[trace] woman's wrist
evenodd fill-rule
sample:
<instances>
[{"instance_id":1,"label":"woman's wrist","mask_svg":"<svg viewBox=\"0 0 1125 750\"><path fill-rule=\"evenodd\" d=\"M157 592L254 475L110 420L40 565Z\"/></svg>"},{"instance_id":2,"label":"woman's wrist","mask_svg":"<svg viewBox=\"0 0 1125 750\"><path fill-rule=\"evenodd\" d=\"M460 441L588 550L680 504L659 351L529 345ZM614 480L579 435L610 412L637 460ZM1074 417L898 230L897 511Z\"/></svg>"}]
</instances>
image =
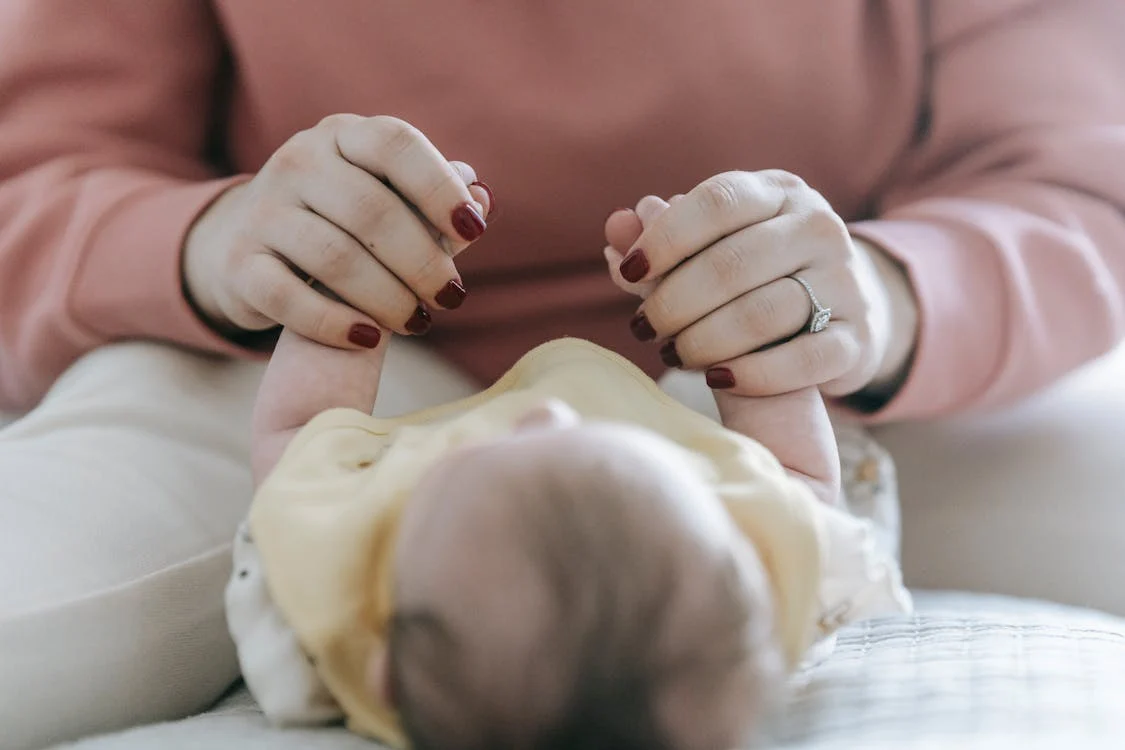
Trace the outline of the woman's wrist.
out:
<instances>
[{"instance_id":1,"label":"woman's wrist","mask_svg":"<svg viewBox=\"0 0 1125 750\"><path fill-rule=\"evenodd\" d=\"M909 375L918 334L918 313L916 296L905 268L886 252L862 238L852 238L856 245L868 256L886 294L889 332L883 358L871 381L848 399L871 409L877 408L893 398Z\"/></svg>"},{"instance_id":2,"label":"woman's wrist","mask_svg":"<svg viewBox=\"0 0 1125 750\"><path fill-rule=\"evenodd\" d=\"M279 332L277 327L260 330L245 330L232 323L223 312L214 294L214 266L217 260L212 252L220 241L218 234L224 219L223 213L236 198L246 183L236 183L226 189L196 218L186 234L181 251L181 284L184 298L199 320L218 336L242 348L258 351L268 351L275 345Z\"/></svg>"}]
</instances>

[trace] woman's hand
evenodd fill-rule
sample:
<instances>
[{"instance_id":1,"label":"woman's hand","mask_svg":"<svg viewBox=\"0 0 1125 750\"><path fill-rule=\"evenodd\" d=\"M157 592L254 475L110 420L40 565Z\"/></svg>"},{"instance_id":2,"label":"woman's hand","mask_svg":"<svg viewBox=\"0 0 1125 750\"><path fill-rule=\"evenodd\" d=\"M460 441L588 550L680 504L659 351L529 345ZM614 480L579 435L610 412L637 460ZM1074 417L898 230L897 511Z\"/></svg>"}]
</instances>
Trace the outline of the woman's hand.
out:
<instances>
[{"instance_id":1,"label":"woman's hand","mask_svg":"<svg viewBox=\"0 0 1125 750\"><path fill-rule=\"evenodd\" d=\"M607 220L608 257L621 259L615 276L632 290L645 289L645 300L630 326L640 340L663 339L661 354L667 365L706 370L710 386L746 395L767 396L819 385L828 396L844 396L869 387L878 388L900 377L913 347L916 312L905 275L878 251L855 240L824 198L794 175L779 171L724 173L709 179L669 204L651 196L642 200L664 210L642 229L631 212L617 212ZM792 276L804 278L822 306L832 310L829 325L819 333L809 333L813 307L808 292Z\"/></svg>"},{"instance_id":2,"label":"woman's hand","mask_svg":"<svg viewBox=\"0 0 1125 750\"><path fill-rule=\"evenodd\" d=\"M184 246L183 276L186 295L214 328L231 334L283 325L308 339L339 348L374 347L381 327L401 333L424 334L431 324L427 306L456 309L467 295L453 261L457 254L484 233L493 198L468 165L447 161L419 130L396 118L334 115L291 138L276 151L253 179L226 192L196 221ZM333 294L325 296L309 286L313 279Z\"/></svg>"},{"instance_id":3,"label":"woman's hand","mask_svg":"<svg viewBox=\"0 0 1125 750\"><path fill-rule=\"evenodd\" d=\"M749 397L730 390L718 390L713 393L722 424L759 442L771 452L792 476L806 483L818 498L829 504L837 504L840 498L840 462L836 440L822 396L816 387L806 387L771 396ZM627 248L667 210L669 204L658 198L650 196L641 200L635 211L623 210L615 213L607 224L607 239L610 243L605 252L611 274L617 286L646 300L659 286L661 277L641 283L630 283L619 274L623 248ZM672 203L682 200L683 196L673 196Z\"/></svg>"}]
</instances>

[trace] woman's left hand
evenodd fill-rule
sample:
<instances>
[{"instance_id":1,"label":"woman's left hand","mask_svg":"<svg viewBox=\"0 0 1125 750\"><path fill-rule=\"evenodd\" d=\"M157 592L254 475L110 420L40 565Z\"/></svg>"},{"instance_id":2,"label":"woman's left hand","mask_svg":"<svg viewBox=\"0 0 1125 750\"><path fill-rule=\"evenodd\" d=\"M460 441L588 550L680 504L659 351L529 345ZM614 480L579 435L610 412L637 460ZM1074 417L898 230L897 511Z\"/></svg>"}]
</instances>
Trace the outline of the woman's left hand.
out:
<instances>
[{"instance_id":1,"label":"woman's left hand","mask_svg":"<svg viewBox=\"0 0 1125 750\"><path fill-rule=\"evenodd\" d=\"M891 344L893 319L890 296L873 255L879 252L852 239L843 221L822 196L797 177L783 171L727 172L711 178L669 204L651 196L638 203L638 215L616 211L607 221L607 259L622 259L614 277L645 298L630 327L640 340L663 340L661 356L669 366L706 370L709 385L745 395L767 396L819 385L827 396L846 396L866 387L881 373ZM808 283L820 305L831 310L830 320L824 330L809 332L815 310L809 293L794 275Z\"/></svg>"}]
</instances>

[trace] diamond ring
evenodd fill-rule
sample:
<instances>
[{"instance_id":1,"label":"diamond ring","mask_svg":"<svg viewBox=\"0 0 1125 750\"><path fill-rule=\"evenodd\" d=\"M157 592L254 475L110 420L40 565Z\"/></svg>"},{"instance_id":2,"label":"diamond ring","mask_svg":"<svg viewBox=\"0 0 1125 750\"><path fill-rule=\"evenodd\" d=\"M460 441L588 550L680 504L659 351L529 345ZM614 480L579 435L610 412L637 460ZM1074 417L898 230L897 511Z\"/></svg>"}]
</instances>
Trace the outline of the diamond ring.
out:
<instances>
[{"instance_id":1,"label":"diamond ring","mask_svg":"<svg viewBox=\"0 0 1125 750\"><path fill-rule=\"evenodd\" d=\"M826 329L831 319L832 308L824 307L820 304L809 283L799 276L791 274L790 278L799 283L806 291L813 308L808 324L808 333L818 333Z\"/></svg>"}]
</instances>

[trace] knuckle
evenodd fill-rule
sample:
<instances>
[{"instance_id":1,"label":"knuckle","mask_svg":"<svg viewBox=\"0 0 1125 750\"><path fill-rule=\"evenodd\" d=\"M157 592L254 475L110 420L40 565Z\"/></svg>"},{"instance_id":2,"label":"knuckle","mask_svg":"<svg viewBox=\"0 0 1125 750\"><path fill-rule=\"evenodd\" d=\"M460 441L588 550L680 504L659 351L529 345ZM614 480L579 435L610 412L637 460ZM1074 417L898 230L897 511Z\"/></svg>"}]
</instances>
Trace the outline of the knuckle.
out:
<instances>
[{"instance_id":1,"label":"knuckle","mask_svg":"<svg viewBox=\"0 0 1125 750\"><path fill-rule=\"evenodd\" d=\"M333 113L322 118L315 127L315 129L326 130L334 132L356 120L356 116L351 114L339 113Z\"/></svg>"},{"instance_id":2,"label":"knuckle","mask_svg":"<svg viewBox=\"0 0 1125 750\"><path fill-rule=\"evenodd\" d=\"M819 383L828 365L828 353L823 345L811 344L801 348L797 363L801 378L806 382Z\"/></svg>"},{"instance_id":3,"label":"knuckle","mask_svg":"<svg viewBox=\"0 0 1125 750\"><path fill-rule=\"evenodd\" d=\"M702 183L698 188L697 197L704 214L710 217L716 217L725 216L736 208L739 198L739 187L734 173L725 173L711 178Z\"/></svg>"},{"instance_id":4,"label":"knuckle","mask_svg":"<svg viewBox=\"0 0 1125 750\"><path fill-rule=\"evenodd\" d=\"M672 295L656 291L644 301L644 312L650 323L658 333L670 333L675 326L676 315L675 306Z\"/></svg>"},{"instance_id":5,"label":"knuckle","mask_svg":"<svg viewBox=\"0 0 1125 750\"><path fill-rule=\"evenodd\" d=\"M708 366L717 361L714 357L708 355L701 337L693 333L679 334L675 339L675 350L680 359L688 366Z\"/></svg>"},{"instance_id":6,"label":"knuckle","mask_svg":"<svg viewBox=\"0 0 1125 750\"><path fill-rule=\"evenodd\" d=\"M783 391L779 386L780 379L776 375L773 370L767 367L743 367L737 373L737 380L746 394L753 396L766 396L773 395Z\"/></svg>"},{"instance_id":7,"label":"knuckle","mask_svg":"<svg viewBox=\"0 0 1125 750\"><path fill-rule=\"evenodd\" d=\"M304 323L308 337L321 342L332 342L336 337L337 332L334 323L334 317L328 304L320 304L308 312L308 318Z\"/></svg>"},{"instance_id":8,"label":"knuckle","mask_svg":"<svg viewBox=\"0 0 1125 750\"><path fill-rule=\"evenodd\" d=\"M355 214L357 225L366 228L369 234L364 237L364 242L370 248L374 247L374 239L369 235L381 227L392 211L395 199L380 190L372 190L362 193L354 198L353 210Z\"/></svg>"},{"instance_id":9,"label":"knuckle","mask_svg":"<svg viewBox=\"0 0 1125 750\"><path fill-rule=\"evenodd\" d=\"M376 123L380 141L387 154L391 156L396 156L409 151L419 143L422 137L419 130L405 121L391 117L381 117L376 119Z\"/></svg>"},{"instance_id":10,"label":"knuckle","mask_svg":"<svg viewBox=\"0 0 1125 750\"><path fill-rule=\"evenodd\" d=\"M452 269L448 268L451 262L447 255L434 251L418 253L415 266L407 274L411 286L420 289L433 287L438 288L447 281L452 274Z\"/></svg>"},{"instance_id":11,"label":"knuckle","mask_svg":"<svg viewBox=\"0 0 1125 750\"><path fill-rule=\"evenodd\" d=\"M668 249L677 247L679 243L678 237L669 221L658 220L645 231L648 246L652 247Z\"/></svg>"},{"instance_id":12,"label":"knuckle","mask_svg":"<svg viewBox=\"0 0 1125 750\"><path fill-rule=\"evenodd\" d=\"M746 270L746 258L741 248L732 242L719 242L707 251L707 257L711 267L711 271L720 286L734 286L733 282L743 275Z\"/></svg>"},{"instance_id":13,"label":"knuckle","mask_svg":"<svg viewBox=\"0 0 1125 750\"><path fill-rule=\"evenodd\" d=\"M322 282L334 281L347 278L353 269L355 258L350 248L339 242L321 240L316 243L317 271L314 275Z\"/></svg>"},{"instance_id":14,"label":"knuckle","mask_svg":"<svg viewBox=\"0 0 1125 750\"><path fill-rule=\"evenodd\" d=\"M281 285L270 279L259 274L250 274L247 280L247 298L251 303L265 314L280 322L285 322L289 308L288 299Z\"/></svg>"},{"instance_id":15,"label":"knuckle","mask_svg":"<svg viewBox=\"0 0 1125 750\"><path fill-rule=\"evenodd\" d=\"M775 169L769 169L759 173L764 180L781 189L787 191L797 191L807 189L808 187L807 183L797 175L785 170Z\"/></svg>"},{"instance_id":16,"label":"knuckle","mask_svg":"<svg viewBox=\"0 0 1125 750\"><path fill-rule=\"evenodd\" d=\"M304 170L316 160L316 150L315 137L311 131L302 131L292 137L276 150L269 161L269 166L280 172L295 172Z\"/></svg>"},{"instance_id":17,"label":"knuckle","mask_svg":"<svg viewBox=\"0 0 1125 750\"><path fill-rule=\"evenodd\" d=\"M831 208L824 206L815 209L808 213L803 221L807 231L819 240L826 241L826 246L840 255L850 255L851 247L850 236L843 221Z\"/></svg>"},{"instance_id":18,"label":"knuckle","mask_svg":"<svg viewBox=\"0 0 1125 750\"><path fill-rule=\"evenodd\" d=\"M772 295L765 292L750 295L740 311L740 322L743 328L758 335L767 336L775 332L779 328L780 311L777 299Z\"/></svg>"}]
</instances>

